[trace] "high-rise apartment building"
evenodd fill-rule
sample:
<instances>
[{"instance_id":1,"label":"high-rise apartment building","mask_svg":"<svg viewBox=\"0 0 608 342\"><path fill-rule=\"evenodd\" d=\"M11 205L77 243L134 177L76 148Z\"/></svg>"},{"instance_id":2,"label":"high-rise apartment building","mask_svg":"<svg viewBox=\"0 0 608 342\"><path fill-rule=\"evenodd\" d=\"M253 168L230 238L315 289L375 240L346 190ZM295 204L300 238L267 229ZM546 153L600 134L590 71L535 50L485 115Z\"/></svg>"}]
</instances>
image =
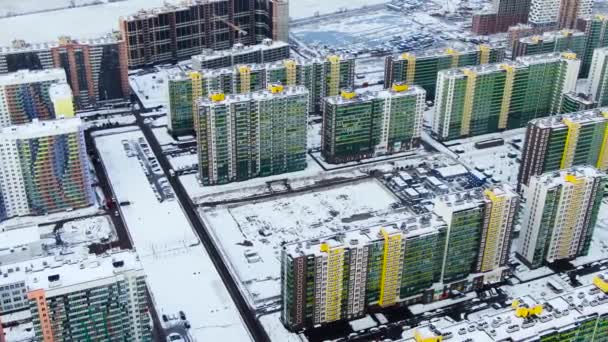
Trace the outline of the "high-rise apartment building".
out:
<instances>
[{"instance_id":1,"label":"high-rise apartment building","mask_svg":"<svg viewBox=\"0 0 608 342\"><path fill-rule=\"evenodd\" d=\"M558 113L561 109L563 94L574 90L581 62L571 53L556 53L521 57L514 62L440 71L438 78L437 95L433 125L433 134L440 140L448 140L496 132L502 130L524 127L532 119Z\"/></svg>"},{"instance_id":2,"label":"high-rise apartment building","mask_svg":"<svg viewBox=\"0 0 608 342\"><path fill-rule=\"evenodd\" d=\"M608 17L604 15L595 15L593 16L587 16L579 18L577 22L577 29L585 33L586 37L586 43L585 54L583 58L581 58L582 64L579 78L587 78L589 73L594 52L595 49L608 46Z\"/></svg>"},{"instance_id":3,"label":"high-rise apartment building","mask_svg":"<svg viewBox=\"0 0 608 342\"><path fill-rule=\"evenodd\" d=\"M608 47L604 47L602 48L598 48L594 50L588 82L588 92L593 100L601 107L608 106Z\"/></svg>"},{"instance_id":4,"label":"high-rise apartment building","mask_svg":"<svg viewBox=\"0 0 608 342\"><path fill-rule=\"evenodd\" d=\"M560 113L570 113L582 111L592 109L597 107L597 102L594 101L591 95L583 93L570 92L565 94L562 100L561 110Z\"/></svg>"},{"instance_id":5,"label":"high-rise apartment building","mask_svg":"<svg viewBox=\"0 0 608 342\"><path fill-rule=\"evenodd\" d=\"M21 41L15 41L11 47L0 48L0 73L9 73L24 69L35 70L58 68L64 69L67 76L67 81L72 88L76 106L80 109L98 106L102 104L114 101L124 101L130 97L130 89L128 81L128 72L126 48L124 41L117 39L113 34L102 38L91 40L75 40L68 37L62 37L56 42L41 44L31 44Z\"/></svg>"},{"instance_id":6,"label":"high-rise apartment building","mask_svg":"<svg viewBox=\"0 0 608 342\"><path fill-rule=\"evenodd\" d=\"M246 46L239 44L235 44L231 49L219 50L206 49L201 53L191 57L193 70L217 69L228 68L243 64L253 64L270 63L290 58L290 49L289 44L282 41L274 41L270 39L264 39L261 44Z\"/></svg>"},{"instance_id":7,"label":"high-rise apartment building","mask_svg":"<svg viewBox=\"0 0 608 342\"><path fill-rule=\"evenodd\" d=\"M76 118L48 121L36 121L26 124L7 127L0 130L0 155L3 161L0 165L0 192L3 198L3 212L5 216L0 219L16 216L46 214L72 208L79 208L92 205L94 201L84 139L84 129L81 120Z\"/></svg>"},{"instance_id":8,"label":"high-rise apartment building","mask_svg":"<svg viewBox=\"0 0 608 342\"><path fill-rule=\"evenodd\" d=\"M199 167L200 179L204 185L220 184L302 170L306 167L308 92L304 87L285 87L281 85L271 85L268 90L236 95L227 95L220 93L212 94L209 99L204 98L199 101L197 109L198 117L195 121L197 128Z\"/></svg>"},{"instance_id":9,"label":"high-rise apartment building","mask_svg":"<svg viewBox=\"0 0 608 342\"><path fill-rule=\"evenodd\" d=\"M528 185L531 178L537 175L577 166L590 165L604 171L608 169L608 117L600 108L586 111L566 114L533 120L528 124L518 177L518 182L520 186Z\"/></svg>"},{"instance_id":10,"label":"high-rise apartment building","mask_svg":"<svg viewBox=\"0 0 608 342\"><path fill-rule=\"evenodd\" d=\"M127 47L129 67L135 68L150 64L172 62L185 59L200 53L201 49L208 48L216 50L227 49L238 43L249 45L259 43L268 38L281 40L288 36L288 18L284 17L288 12L288 1L282 0L239 1L233 0L199 1L191 0L178 5L172 5L141 11L133 15L120 18L119 27Z\"/></svg>"},{"instance_id":11,"label":"high-rise apartment building","mask_svg":"<svg viewBox=\"0 0 608 342\"><path fill-rule=\"evenodd\" d=\"M593 6L593 0L560 0L560 6L558 16L558 21L557 26L561 29L571 29L575 27L579 17L589 16L592 12Z\"/></svg>"},{"instance_id":12,"label":"high-rise apartment building","mask_svg":"<svg viewBox=\"0 0 608 342\"><path fill-rule=\"evenodd\" d=\"M529 22L533 25L537 27L573 28L576 22L577 18L592 15L593 0L532 0L530 7Z\"/></svg>"},{"instance_id":13,"label":"high-rise apartment building","mask_svg":"<svg viewBox=\"0 0 608 342\"><path fill-rule=\"evenodd\" d=\"M525 202L522 219L522 226L516 252L524 262L534 268L556 261L573 259L577 257L587 255L590 246L595 225L604 190L605 174L592 167L577 167L554 172L550 172L531 178L529 185L524 191Z\"/></svg>"},{"instance_id":14,"label":"high-rise apartment building","mask_svg":"<svg viewBox=\"0 0 608 342\"><path fill-rule=\"evenodd\" d=\"M419 87L397 83L389 90L359 95L350 91L343 91L341 95L325 98L322 134L322 154L325 160L330 163L340 163L372 157L378 155L394 153L411 149L419 145L421 136L425 97L425 91Z\"/></svg>"},{"instance_id":15,"label":"high-rise apartment building","mask_svg":"<svg viewBox=\"0 0 608 342\"><path fill-rule=\"evenodd\" d=\"M53 258L36 259L19 266L19 271L9 276L14 277L24 276L25 287L18 289L25 291L32 316L35 340L40 341L128 341L132 342L151 341L151 326L145 274L136 254L130 251L121 251L98 257L90 256L86 259L59 261Z\"/></svg>"},{"instance_id":16,"label":"high-rise apartment building","mask_svg":"<svg viewBox=\"0 0 608 342\"><path fill-rule=\"evenodd\" d=\"M430 215L414 218L400 223L347 232L342 235L317 240L284 245L281 257L281 269L283 306L281 318L287 328L294 331L308 327L361 317L367 313L370 307L389 307L407 300L431 302L435 294L431 287L441 280L441 267L444 251L446 226L443 221Z\"/></svg>"},{"instance_id":17,"label":"high-rise apartment building","mask_svg":"<svg viewBox=\"0 0 608 342\"><path fill-rule=\"evenodd\" d=\"M483 193L474 197L469 193L459 193L443 196L436 200L433 211L448 224L446 249L444 256L442 276L443 281L447 283L466 278L470 273L485 273L485 280L499 281L503 278L511 247L512 231L520 197L509 187L504 185L487 188Z\"/></svg>"},{"instance_id":18,"label":"high-rise apartment building","mask_svg":"<svg viewBox=\"0 0 608 342\"><path fill-rule=\"evenodd\" d=\"M338 95L338 90L354 86L354 72L355 62L354 58L345 56L331 56L325 59L302 60L298 59L288 59L266 64L240 65L229 68L213 70L204 69L187 72L179 72L170 74L168 81L169 114L169 130L174 134L190 134L193 130L193 113L197 99L218 92L226 94L242 94L266 89L269 85L279 83L285 86L303 86L309 90L309 113L320 113L323 99L328 96Z\"/></svg>"},{"instance_id":19,"label":"high-rise apartment building","mask_svg":"<svg viewBox=\"0 0 608 342\"><path fill-rule=\"evenodd\" d=\"M69 87L66 88L66 75L63 69L50 69L30 71L26 70L0 75L0 128L30 122L35 119L44 120L51 120L61 116L69 117L74 115L73 105L70 100L71 96Z\"/></svg>"},{"instance_id":20,"label":"high-rise apartment building","mask_svg":"<svg viewBox=\"0 0 608 342\"><path fill-rule=\"evenodd\" d=\"M478 35L487 35L501 32L505 32L512 26L522 23L527 23L530 9L530 0L494 0L492 3L492 9L483 13L477 13L473 15L472 24L472 31Z\"/></svg>"},{"instance_id":21,"label":"high-rise apartment building","mask_svg":"<svg viewBox=\"0 0 608 342\"><path fill-rule=\"evenodd\" d=\"M522 56L558 52L574 52L578 58L582 59L585 53L586 43L586 37L583 32L571 30L562 30L560 31L549 31L542 34L529 37L525 37L520 39L514 43L512 53L513 58Z\"/></svg>"},{"instance_id":22,"label":"high-rise apartment building","mask_svg":"<svg viewBox=\"0 0 608 342\"><path fill-rule=\"evenodd\" d=\"M429 50L421 53L406 53L396 56L387 56L385 60L384 79L384 87L389 88L395 83L400 82L404 82L409 85L416 85L422 87L427 93L427 100L434 100L437 81L438 72L442 70L459 67L501 62L504 58L504 48L490 46L488 45L481 45L476 47L470 46L463 49L454 48Z\"/></svg>"},{"instance_id":23,"label":"high-rise apartment building","mask_svg":"<svg viewBox=\"0 0 608 342\"><path fill-rule=\"evenodd\" d=\"M500 281L505 270L515 210L519 197L507 187L500 186L481 192L454 194L440 200L437 215L430 214L406 219L400 222L353 231L348 231L340 235L317 240L284 245L281 257L281 289L283 304L281 319L288 329L293 330L361 317L372 308L376 310L397 305L407 305L447 298L451 290L468 291L480 287L485 282Z\"/></svg>"}]
</instances>

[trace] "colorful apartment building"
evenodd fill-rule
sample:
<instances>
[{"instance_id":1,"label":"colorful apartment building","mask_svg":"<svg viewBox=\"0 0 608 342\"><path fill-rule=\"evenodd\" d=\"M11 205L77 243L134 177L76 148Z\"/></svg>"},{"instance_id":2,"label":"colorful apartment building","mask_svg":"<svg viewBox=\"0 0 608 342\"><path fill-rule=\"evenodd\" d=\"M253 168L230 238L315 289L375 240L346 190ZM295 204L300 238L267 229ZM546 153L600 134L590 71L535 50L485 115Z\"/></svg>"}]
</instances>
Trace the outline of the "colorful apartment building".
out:
<instances>
[{"instance_id":1,"label":"colorful apartment building","mask_svg":"<svg viewBox=\"0 0 608 342\"><path fill-rule=\"evenodd\" d=\"M521 57L513 62L441 71L438 76L437 95L432 131L436 138L442 141L497 132L502 130L524 127L530 120L558 113L561 109L563 94L575 90L580 63L573 53L549 54Z\"/></svg>"},{"instance_id":2,"label":"colorful apartment building","mask_svg":"<svg viewBox=\"0 0 608 342\"><path fill-rule=\"evenodd\" d=\"M528 124L523 149L518 177L519 189L527 185L532 177L546 173L576 166L590 165L604 171L608 170L608 151L605 147L608 143L608 114L601 108L533 120Z\"/></svg>"},{"instance_id":3,"label":"colorful apartment building","mask_svg":"<svg viewBox=\"0 0 608 342\"><path fill-rule=\"evenodd\" d=\"M388 89L395 83L400 82L404 82L409 85L416 85L422 87L427 93L427 100L434 100L436 96L435 92L437 83L438 72L442 70L459 67L480 65L484 64L501 62L504 58L504 48L486 45L480 45L478 46L467 46L463 48L454 47L445 49L438 49L428 50L421 53L412 53L408 52L397 56L387 56L385 60L384 79L384 87Z\"/></svg>"},{"instance_id":4,"label":"colorful apartment building","mask_svg":"<svg viewBox=\"0 0 608 342\"><path fill-rule=\"evenodd\" d=\"M199 168L200 179L204 185L222 184L232 182L302 170L306 167L308 92L304 87L285 87L281 85L270 85L268 90L236 95L226 95L222 93L215 93L198 101L197 106L198 117L194 120L197 129Z\"/></svg>"},{"instance_id":5,"label":"colorful apartment building","mask_svg":"<svg viewBox=\"0 0 608 342\"><path fill-rule=\"evenodd\" d=\"M562 30L558 31L551 31L545 32L541 35L536 35L529 37L525 37L521 38L514 43L512 51L513 58L521 56L559 52L573 52L580 60L585 55L586 41L586 36L584 32L572 30Z\"/></svg>"},{"instance_id":6,"label":"colorful apartment building","mask_svg":"<svg viewBox=\"0 0 608 342\"><path fill-rule=\"evenodd\" d=\"M586 34L586 42L585 55L581 58L582 62L579 78L588 78L595 49L608 46L608 17L604 15L589 15L578 18L576 28Z\"/></svg>"},{"instance_id":7,"label":"colorful apartment building","mask_svg":"<svg viewBox=\"0 0 608 342\"><path fill-rule=\"evenodd\" d=\"M227 49L238 43L249 45L259 43L268 38L280 40L288 36L288 1L282 0L239 1L235 0L197 1L190 0L177 5L167 4L162 7L144 10L130 16L121 17L119 23L122 39L126 42L129 68L137 68L152 64L173 62L186 59L199 53L204 48L218 50Z\"/></svg>"},{"instance_id":8,"label":"colorful apartment building","mask_svg":"<svg viewBox=\"0 0 608 342\"><path fill-rule=\"evenodd\" d=\"M298 331L309 327L362 317L371 310L378 311L398 305L410 305L448 298L453 291L466 292L479 287L485 282L494 282L502 280L505 273L515 212L519 196L506 186L497 186L482 192L478 189L471 192L455 194L439 199L435 205L438 210L433 214L407 218L400 222L345 232L336 236L284 245L281 257L281 290L283 301L281 317L283 323L289 330Z\"/></svg>"},{"instance_id":9,"label":"colorful apartment building","mask_svg":"<svg viewBox=\"0 0 608 342\"><path fill-rule=\"evenodd\" d=\"M0 75L0 128L30 122L35 119L42 120L52 120L59 117L72 117L74 113L71 91L66 82L66 73L61 69L47 69L30 71L26 70Z\"/></svg>"},{"instance_id":10,"label":"colorful apartment building","mask_svg":"<svg viewBox=\"0 0 608 342\"><path fill-rule=\"evenodd\" d=\"M171 73L168 80L169 116L169 129L174 135L189 134L194 130L193 121L196 101L200 98L218 92L226 94L243 94L266 89L270 85L279 83L285 86L303 86L309 90L309 113L320 113L324 97L338 94L337 89L344 87L348 88L354 86L354 58L343 56L332 56L325 59L315 59L306 61L299 59L287 59L276 62L263 64L242 64L230 68L218 69L207 69L184 72Z\"/></svg>"},{"instance_id":11,"label":"colorful apartment building","mask_svg":"<svg viewBox=\"0 0 608 342\"><path fill-rule=\"evenodd\" d=\"M20 266L20 270L10 277L24 277L26 295L31 313L35 340L46 342L79 341L115 341L152 342L150 317L145 274L137 255L130 251L120 251L97 257L93 256L79 260L74 258L61 261L50 257L33 260Z\"/></svg>"},{"instance_id":12,"label":"colorful apartment building","mask_svg":"<svg viewBox=\"0 0 608 342\"><path fill-rule=\"evenodd\" d=\"M601 48L594 49L588 83L588 92L593 100L596 102L599 107L603 107L608 106L608 47Z\"/></svg>"},{"instance_id":13,"label":"colorful apartment building","mask_svg":"<svg viewBox=\"0 0 608 342\"><path fill-rule=\"evenodd\" d=\"M488 35L507 31L512 26L522 23L527 23L529 14L530 4L530 0L498 0L492 2L492 7L488 10L484 12L474 14L472 20L472 26L471 31L478 35Z\"/></svg>"},{"instance_id":14,"label":"colorful apartment building","mask_svg":"<svg viewBox=\"0 0 608 342\"><path fill-rule=\"evenodd\" d=\"M524 190L523 196L526 200L522 215L522 226L516 251L521 260L532 268L537 268L552 262L563 260L570 260L588 254L599 210L603 197L606 175L593 167L586 166L571 168L559 171L545 173L531 178L529 184Z\"/></svg>"},{"instance_id":15,"label":"colorful apartment building","mask_svg":"<svg viewBox=\"0 0 608 342\"><path fill-rule=\"evenodd\" d=\"M341 163L363 159L379 155L390 154L409 150L419 146L422 132L422 124L425 102L425 92L422 88L398 83L393 85L392 89L358 95L352 91L342 91L342 95L325 98L322 133L322 156L328 163Z\"/></svg>"},{"instance_id":16,"label":"colorful apartment building","mask_svg":"<svg viewBox=\"0 0 608 342\"><path fill-rule=\"evenodd\" d=\"M89 170L84 138L84 128L80 119L71 118L51 121L35 121L31 123L3 128L0 132L0 152L3 162L0 166L0 186L3 197L3 206L4 218L27 215L41 215L73 208L79 208L92 205L94 201L91 176Z\"/></svg>"},{"instance_id":17,"label":"colorful apartment building","mask_svg":"<svg viewBox=\"0 0 608 342\"><path fill-rule=\"evenodd\" d=\"M259 64L270 63L290 58L290 45L284 41L274 41L270 39L264 39L260 44L245 46L241 44L235 44L231 49L221 50L205 49L199 54L192 56L192 69L201 71L204 70L229 68L243 64Z\"/></svg>"},{"instance_id":18,"label":"colorful apartment building","mask_svg":"<svg viewBox=\"0 0 608 342\"><path fill-rule=\"evenodd\" d=\"M75 106L79 109L95 107L112 102L123 102L129 99L131 90L128 81L128 68L125 42L119 39L113 34L102 38L89 40L76 40L69 37L60 37L57 42L38 44L31 44L21 41L15 41L11 47L0 48L0 73L9 73L24 69L37 70L56 68L61 68L65 70L66 78L73 92Z\"/></svg>"}]
</instances>

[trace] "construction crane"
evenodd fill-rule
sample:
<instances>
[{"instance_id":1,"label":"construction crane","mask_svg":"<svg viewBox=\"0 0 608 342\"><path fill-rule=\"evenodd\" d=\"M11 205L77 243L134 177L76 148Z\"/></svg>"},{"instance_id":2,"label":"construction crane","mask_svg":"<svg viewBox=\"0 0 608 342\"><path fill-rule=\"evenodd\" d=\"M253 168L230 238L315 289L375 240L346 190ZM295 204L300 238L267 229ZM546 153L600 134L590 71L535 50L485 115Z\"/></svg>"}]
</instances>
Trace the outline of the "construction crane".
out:
<instances>
[{"instance_id":1,"label":"construction crane","mask_svg":"<svg viewBox=\"0 0 608 342\"><path fill-rule=\"evenodd\" d=\"M247 36L248 34L248 32L244 30L237 26L225 19L221 19L222 22L239 33L239 34L243 36Z\"/></svg>"}]
</instances>

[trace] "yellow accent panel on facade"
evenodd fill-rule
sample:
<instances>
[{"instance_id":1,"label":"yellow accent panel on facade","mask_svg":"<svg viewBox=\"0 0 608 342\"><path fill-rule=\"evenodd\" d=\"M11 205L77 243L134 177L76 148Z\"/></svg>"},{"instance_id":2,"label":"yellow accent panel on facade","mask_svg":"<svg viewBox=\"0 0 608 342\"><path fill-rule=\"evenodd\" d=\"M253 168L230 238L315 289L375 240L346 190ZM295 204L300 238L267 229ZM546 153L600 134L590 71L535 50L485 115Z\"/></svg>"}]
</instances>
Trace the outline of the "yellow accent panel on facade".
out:
<instances>
[{"instance_id":1,"label":"yellow accent panel on facade","mask_svg":"<svg viewBox=\"0 0 608 342\"><path fill-rule=\"evenodd\" d=\"M297 63L293 60L285 60L283 63L286 69L286 85L291 86L295 86L297 81L296 75L297 67Z\"/></svg>"},{"instance_id":2,"label":"yellow accent panel on facade","mask_svg":"<svg viewBox=\"0 0 608 342\"><path fill-rule=\"evenodd\" d=\"M74 117L75 113L74 108L72 97L71 96L68 98L64 98L55 100L53 104L54 105L54 109L56 116L62 116L66 118L70 118Z\"/></svg>"},{"instance_id":3,"label":"yellow accent panel on facade","mask_svg":"<svg viewBox=\"0 0 608 342\"><path fill-rule=\"evenodd\" d=\"M561 170L567 168L571 166L573 161L577 146L580 128L581 125L566 118L563 120L564 124L568 127L568 131L566 139L565 146L560 166Z\"/></svg>"},{"instance_id":4,"label":"yellow accent panel on facade","mask_svg":"<svg viewBox=\"0 0 608 342\"><path fill-rule=\"evenodd\" d=\"M461 120L461 124L460 135L465 136L470 134L470 123L472 115L473 106L475 93L476 89L476 82L477 74L473 70L469 69L465 69L463 72L467 79L464 103L463 110L463 114Z\"/></svg>"},{"instance_id":5,"label":"yellow accent panel on facade","mask_svg":"<svg viewBox=\"0 0 608 342\"><path fill-rule=\"evenodd\" d=\"M332 248L328 245L324 243L327 255L327 284L325 289L326 293L325 310L325 322L331 322L336 321L341 319L342 298L343 286L344 248L340 247L336 247Z\"/></svg>"},{"instance_id":6,"label":"yellow accent panel on facade","mask_svg":"<svg viewBox=\"0 0 608 342\"><path fill-rule=\"evenodd\" d=\"M406 83L410 85L414 84L416 69L416 56L412 54L406 53L402 54L403 59L408 61L408 63L406 73Z\"/></svg>"},{"instance_id":7,"label":"yellow accent panel on facade","mask_svg":"<svg viewBox=\"0 0 608 342\"><path fill-rule=\"evenodd\" d=\"M340 76L339 78L340 70L340 60L339 56L330 56L327 58L330 64L329 81L328 87L327 96L334 96L338 95L340 82Z\"/></svg>"},{"instance_id":8,"label":"yellow accent panel on facade","mask_svg":"<svg viewBox=\"0 0 608 342\"><path fill-rule=\"evenodd\" d=\"M511 102L512 92L514 81L515 76L515 72L513 66L506 64L502 64L501 68L505 70L506 72L505 84L503 94L500 113L499 118L498 129L506 129L507 127L508 121Z\"/></svg>"},{"instance_id":9,"label":"yellow accent panel on facade","mask_svg":"<svg viewBox=\"0 0 608 342\"><path fill-rule=\"evenodd\" d=\"M491 207L490 216L487 229L486 240L482 258L481 268L481 272L488 272L493 270L497 256L501 251L497 249L497 241L500 237L500 233L504 222L505 197L495 195L492 190L486 189L484 193L492 203Z\"/></svg>"},{"instance_id":10,"label":"yellow accent panel on facade","mask_svg":"<svg viewBox=\"0 0 608 342\"><path fill-rule=\"evenodd\" d=\"M240 87L240 93L246 93L250 92L251 86L251 70L249 67L245 66L241 66L240 68L239 66L239 72L241 77L240 82L241 80Z\"/></svg>"},{"instance_id":11,"label":"yellow accent panel on facade","mask_svg":"<svg viewBox=\"0 0 608 342\"><path fill-rule=\"evenodd\" d=\"M380 284L380 291L379 306L384 307L393 305L397 302L400 286L400 282L402 258L402 234L399 232L391 234L382 227L381 231L384 241L384 247L382 268Z\"/></svg>"},{"instance_id":12,"label":"yellow accent panel on facade","mask_svg":"<svg viewBox=\"0 0 608 342\"><path fill-rule=\"evenodd\" d=\"M608 293L608 280L602 278L598 275L593 278L593 284L605 293Z\"/></svg>"},{"instance_id":13,"label":"yellow accent panel on facade","mask_svg":"<svg viewBox=\"0 0 608 342\"><path fill-rule=\"evenodd\" d=\"M192 109L194 128L196 132L198 132L199 122L199 118L197 105L198 99L202 97L202 73L197 71L193 71L188 74L191 81L192 94Z\"/></svg>"},{"instance_id":14,"label":"yellow accent panel on facade","mask_svg":"<svg viewBox=\"0 0 608 342\"><path fill-rule=\"evenodd\" d=\"M603 138L601 147L596 167L601 170L604 171L608 170L608 122L605 126ZM608 112L602 112L603 117L608 120Z\"/></svg>"},{"instance_id":15,"label":"yellow accent panel on facade","mask_svg":"<svg viewBox=\"0 0 608 342\"><path fill-rule=\"evenodd\" d=\"M480 64L488 64L490 59L490 55L491 49L488 45L482 44L480 46L479 44L480 58Z\"/></svg>"},{"instance_id":16,"label":"yellow accent panel on facade","mask_svg":"<svg viewBox=\"0 0 608 342\"><path fill-rule=\"evenodd\" d=\"M456 50L452 48L447 48L445 53L452 56L451 67L453 68L458 67L459 63L459 57L460 53Z\"/></svg>"}]
</instances>

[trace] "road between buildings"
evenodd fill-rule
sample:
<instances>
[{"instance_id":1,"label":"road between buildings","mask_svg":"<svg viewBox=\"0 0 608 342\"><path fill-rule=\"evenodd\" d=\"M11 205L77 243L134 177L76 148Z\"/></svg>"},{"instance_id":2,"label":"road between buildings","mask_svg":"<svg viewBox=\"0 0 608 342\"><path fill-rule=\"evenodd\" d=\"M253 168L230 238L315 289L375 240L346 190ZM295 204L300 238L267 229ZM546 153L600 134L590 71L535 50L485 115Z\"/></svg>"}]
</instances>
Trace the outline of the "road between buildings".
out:
<instances>
[{"instance_id":1,"label":"road between buildings","mask_svg":"<svg viewBox=\"0 0 608 342\"><path fill-rule=\"evenodd\" d=\"M135 111L136 121L160 165L173 189L182 209L194 230L201 240L215 267L237 308L252 338L257 342L271 342L261 323L256 318L254 311L250 308L239 287L231 275L228 268L225 264L218 247L212 239L207 227L203 223L198 214L197 209L191 200L187 192L177 177L170 176L171 165L163 152L161 147L149 126L144 123L144 119L139 111ZM143 107L140 101L141 109Z\"/></svg>"}]
</instances>

